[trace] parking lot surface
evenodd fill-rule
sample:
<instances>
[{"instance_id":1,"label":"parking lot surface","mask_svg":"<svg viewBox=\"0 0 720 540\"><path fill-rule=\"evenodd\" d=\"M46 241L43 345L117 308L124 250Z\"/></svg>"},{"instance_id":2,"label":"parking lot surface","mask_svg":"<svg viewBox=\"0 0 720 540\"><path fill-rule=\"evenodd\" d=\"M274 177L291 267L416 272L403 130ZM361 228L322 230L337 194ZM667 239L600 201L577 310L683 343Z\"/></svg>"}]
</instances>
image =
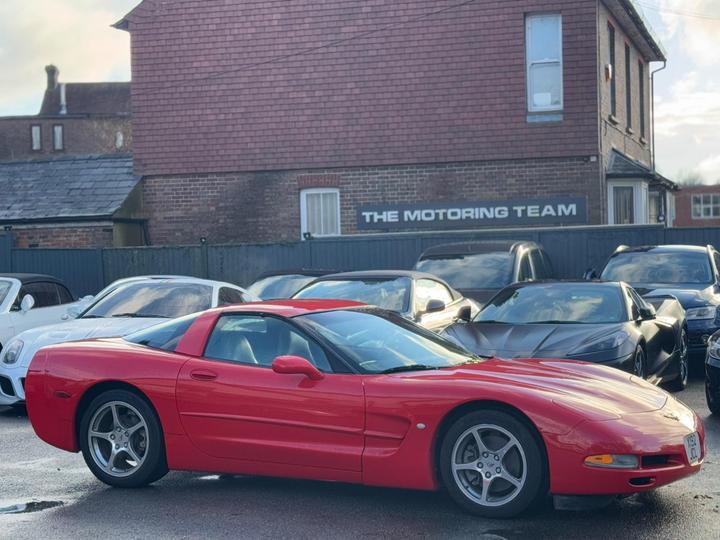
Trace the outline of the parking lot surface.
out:
<instances>
[{"instance_id":1,"label":"parking lot surface","mask_svg":"<svg viewBox=\"0 0 720 540\"><path fill-rule=\"evenodd\" d=\"M95 480L80 457L51 448L36 438L26 416L11 409L0 408L0 509L0 537L17 539L62 538L90 539L183 538L473 538L485 539L592 538L649 538L720 539L720 420L710 417L705 403L703 381L696 378L680 397L702 415L707 431L708 456L702 473L653 493L619 501L604 509L584 512L557 512L548 504L519 519L493 522L465 514L442 494L368 488L350 485L273 479L172 473L149 488L129 491L109 488Z\"/></svg>"}]
</instances>

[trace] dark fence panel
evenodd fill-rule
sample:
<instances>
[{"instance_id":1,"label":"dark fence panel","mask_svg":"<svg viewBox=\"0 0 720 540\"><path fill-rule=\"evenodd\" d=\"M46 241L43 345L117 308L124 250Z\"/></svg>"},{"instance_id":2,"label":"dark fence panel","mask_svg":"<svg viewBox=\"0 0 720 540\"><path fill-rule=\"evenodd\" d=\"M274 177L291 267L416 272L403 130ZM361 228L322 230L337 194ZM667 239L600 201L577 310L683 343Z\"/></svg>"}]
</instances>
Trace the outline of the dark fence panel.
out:
<instances>
[{"instance_id":1,"label":"dark fence panel","mask_svg":"<svg viewBox=\"0 0 720 540\"><path fill-rule=\"evenodd\" d=\"M11 249L9 235L0 234L0 272L23 271L53 274L64 280L80 295L95 293L103 286L117 279L134 275L167 274L206 277L247 286L265 272L306 268L343 271L374 269L411 269L421 253L432 245L473 240L531 240L542 244L551 258L559 278L580 278L588 268L601 268L611 253L620 245L691 244L720 246L720 228L705 229L666 229L661 226L629 226L625 227L580 227L545 229L530 228L526 229L355 236L271 245L239 245L70 250L26 249Z\"/></svg>"}]
</instances>

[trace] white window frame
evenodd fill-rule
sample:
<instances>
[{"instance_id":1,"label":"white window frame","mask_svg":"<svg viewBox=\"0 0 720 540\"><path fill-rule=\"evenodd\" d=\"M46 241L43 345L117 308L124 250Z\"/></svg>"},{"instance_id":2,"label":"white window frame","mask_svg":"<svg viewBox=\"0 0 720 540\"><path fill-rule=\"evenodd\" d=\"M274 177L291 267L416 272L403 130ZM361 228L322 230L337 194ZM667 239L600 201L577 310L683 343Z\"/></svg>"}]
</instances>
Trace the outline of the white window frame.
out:
<instances>
[{"instance_id":1,"label":"white window frame","mask_svg":"<svg viewBox=\"0 0 720 540\"><path fill-rule=\"evenodd\" d=\"M532 113L553 112L564 111L564 87L563 34L563 19L561 13L537 13L527 15L525 26L526 33L525 37L526 43L526 82L527 102L528 112ZM530 48L531 41L530 37L531 31L531 22L536 19L547 18L549 17L557 18L559 21L559 50L560 52L559 59L545 59L537 61L531 61ZM533 105L533 94L531 91L531 75L532 67L537 65L554 64L559 64L560 78L560 104L547 107L537 107Z\"/></svg>"},{"instance_id":2,"label":"white window frame","mask_svg":"<svg viewBox=\"0 0 720 540\"><path fill-rule=\"evenodd\" d=\"M618 187L633 187L634 216L635 220L634 225L643 225L648 224L649 218L649 193L648 184L643 181L609 181L607 185L608 209L608 224L621 226L626 224L616 224L614 213L614 197L613 188Z\"/></svg>"},{"instance_id":3,"label":"white window frame","mask_svg":"<svg viewBox=\"0 0 720 540\"><path fill-rule=\"evenodd\" d=\"M32 124L31 127L31 150L37 152L42 150L42 126L39 124Z\"/></svg>"},{"instance_id":4,"label":"white window frame","mask_svg":"<svg viewBox=\"0 0 720 540\"><path fill-rule=\"evenodd\" d=\"M691 216L692 220L700 221L707 220L716 220L720 219L720 214L715 217L713 210L716 207L720 208L720 204L716 205L713 201L713 198L720 197L720 193L693 193L691 197ZM695 214L696 207L695 200L696 197L700 197L700 204L699 206L700 214L699 218ZM704 216L704 208L710 208L711 216ZM705 204L704 199L706 197L710 197L710 204Z\"/></svg>"},{"instance_id":5,"label":"white window frame","mask_svg":"<svg viewBox=\"0 0 720 540\"><path fill-rule=\"evenodd\" d=\"M317 238L342 236L341 205L340 190L336 188L312 188L310 189L305 189L300 192L301 233L301 239L304 239L308 229L307 200L308 195L319 195L332 194L337 196L338 203L337 206L337 217L338 229L337 233L320 235L314 233L313 237Z\"/></svg>"}]
</instances>

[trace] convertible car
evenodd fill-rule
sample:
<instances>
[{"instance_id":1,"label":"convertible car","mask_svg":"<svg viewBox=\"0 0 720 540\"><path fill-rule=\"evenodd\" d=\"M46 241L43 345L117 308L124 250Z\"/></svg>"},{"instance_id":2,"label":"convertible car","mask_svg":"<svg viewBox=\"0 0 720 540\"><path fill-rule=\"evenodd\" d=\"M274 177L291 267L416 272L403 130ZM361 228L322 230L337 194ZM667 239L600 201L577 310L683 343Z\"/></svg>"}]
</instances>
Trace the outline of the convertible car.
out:
<instances>
[{"instance_id":1,"label":"convertible car","mask_svg":"<svg viewBox=\"0 0 720 540\"><path fill-rule=\"evenodd\" d=\"M61 344L39 350L31 364L26 383L28 413L36 433L49 444L71 452L81 451L90 470L102 481L116 487L139 487L160 479L169 469L303 478L425 490L444 488L460 506L479 515L502 518L517 515L548 493L563 497L591 495L604 498L651 490L698 472L705 457L705 431L696 413L666 393L634 376L593 364L551 360L511 361L483 360L394 313L345 301L325 300L248 304L217 309L179 319L121 338Z\"/></svg>"},{"instance_id":2,"label":"convertible car","mask_svg":"<svg viewBox=\"0 0 720 540\"><path fill-rule=\"evenodd\" d=\"M673 391L684 390L688 381L688 342L684 310L676 299L666 296L643 299L630 287L622 283L582 282L535 282L510 286L493 298L472 322L456 324L446 329L446 336L476 354L506 358L562 358L594 362L621 369L656 384L668 383Z\"/></svg>"}]
</instances>

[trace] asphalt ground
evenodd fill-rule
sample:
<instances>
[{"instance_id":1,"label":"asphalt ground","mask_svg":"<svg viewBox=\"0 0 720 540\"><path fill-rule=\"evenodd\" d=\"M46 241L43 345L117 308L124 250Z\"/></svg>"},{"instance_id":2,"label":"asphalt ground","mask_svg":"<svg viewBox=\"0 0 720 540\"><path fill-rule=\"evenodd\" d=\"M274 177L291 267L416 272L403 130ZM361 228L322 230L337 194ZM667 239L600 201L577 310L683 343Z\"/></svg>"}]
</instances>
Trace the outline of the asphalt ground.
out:
<instances>
[{"instance_id":1,"label":"asphalt ground","mask_svg":"<svg viewBox=\"0 0 720 540\"><path fill-rule=\"evenodd\" d=\"M81 456L58 451L37 439L24 413L0 407L0 510L0 539L96 539L303 538L444 538L517 539L565 538L572 539L720 539L720 419L711 417L705 403L703 381L697 378L679 397L697 411L706 423L708 454L703 470L697 475L649 494L618 500L605 509L579 512L556 512L549 503L522 517L505 521L479 519L461 512L443 493L428 493L316 482L244 477L225 477L187 473L172 473L149 488L128 491L109 488L95 480L87 469ZM11 508L21 513L6 513Z\"/></svg>"}]
</instances>

